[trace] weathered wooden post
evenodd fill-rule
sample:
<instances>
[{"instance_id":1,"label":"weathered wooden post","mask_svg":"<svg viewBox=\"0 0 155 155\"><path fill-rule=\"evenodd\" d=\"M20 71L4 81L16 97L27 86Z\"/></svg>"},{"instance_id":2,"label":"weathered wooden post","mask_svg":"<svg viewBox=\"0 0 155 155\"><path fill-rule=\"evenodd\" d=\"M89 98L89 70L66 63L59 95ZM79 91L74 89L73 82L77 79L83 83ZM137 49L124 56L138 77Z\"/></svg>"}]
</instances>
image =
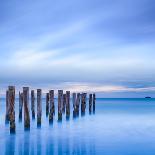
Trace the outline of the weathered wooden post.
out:
<instances>
[{"instance_id":1,"label":"weathered wooden post","mask_svg":"<svg viewBox=\"0 0 155 155\"><path fill-rule=\"evenodd\" d=\"M68 119L70 116L70 91L66 91L66 118Z\"/></svg>"},{"instance_id":2,"label":"weathered wooden post","mask_svg":"<svg viewBox=\"0 0 155 155\"><path fill-rule=\"evenodd\" d=\"M31 107L32 115L32 119L35 119L35 95L34 90L31 90Z\"/></svg>"},{"instance_id":3,"label":"weathered wooden post","mask_svg":"<svg viewBox=\"0 0 155 155\"><path fill-rule=\"evenodd\" d=\"M73 103L73 117L77 116L76 115L76 93L73 93L72 99Z\"/></svg>"},{"instance_id":4,"label":"weathered wooden post","mask_svg":"<svg viewBox=\"0 0 155 155\"><path fill-rule=\"evenodd\" d=\"M46 93L46 116L50 115L49 114L49 93Z\"/></svg>"},{"instance_id":5,"label":"weathered wooden post","mask_svg":"<svg viewBox=\"0 0 155 155\"><path fill-rule=\"evenodd\" d=\"M37 89L37 125L40 126L41 124L42 108L41 101L42 103L41 99L42 93L41 89Z\"/></svg>"},{"instance_id":6,"label":"weathered wooden post","mask_svg":"<svg viewBox=\"0 0 155 155\"><path fill-rule=\"evenodd\" d=\"M50 123L53 122L53 117L55 113L54 99L54 90L50 90L49 93L49 105L50 103L49 110L49 121Z\"/></svg>"},{"instance_id":7,"label":"weathered wooden post","mask_svg":"<svg viewBox=\"0 0 155 155\"><path fill-rule=\"evenodd\" d=\"M93 97L93 113L95 113L95 106L96 96L94 92Z\"/></svg>"},{"instance_id":8,"label":"weathered wooden post","mask_svg":"<svg viewBox=\"0 0 155 155\"><path fill-rule=\"evenodd\" d=\"M30 127L30 122L29 107L29 87L23 87L23 96L24 110L24 127L25 129L29 129Z\"/></svg>"},{"instance_id":9,"label":"weathered wooden post","mask_svg":"<svg viewBox=\"0 0 155 155\"><path fill-rule=\"evenodd\" d=\"M81 100L82 104L81 102L81 114L84 115L85 114L86 104L86 93L82 93L82 94L81 98L82 96Z\"/></svg>"},{"instance_id":10,"label":"weathered wooden post","mask_svg":"<svg viewBox=\"0 0 155 155\"><path fill-rule=\"evenodd\" d=\"M61 121L62 119L62 111L63 97L63 90L58 90L58 121Z\"/></svg>"},{"instance_id":11,"label":"weathered wooden post","mask_svg":"<svg viewBox=\"0 0 155 155\"><path fill-rule=\"evenodd\" d=\"M6 123L8 123L10 119L9 117L10 113L10 105L8 99L9 95L8 94L8 89L6 92L6 116L5 117Z\"/></svg>"},{"instance_id":12,"label":"weathered wooden post","mask_svg":"<svg viewBox=\"0 0 155 155\"><path fill-rule=\"evenodd\" d=\"M9 87L8 91L9 90L8 94L9 98L10 112L10 118L9 116L10 120L10 133L15 133L16 126L15 123L15 87L13 86L9 86Z\"/></svg>"},{"instance_id":13,"label":"weathered wooden post","mask_svg":"<svg viewBox=\"0 0 155 155\"><path fill-rule=\"evenodd\" d=\"M92 94L89 94L89 113L93 112L92 111Z\"/></svg>"},{"instance_id":14,"label":"weathered wooden post","mask_svg":"<svg viewBox=\"0 0 155 155\"><path fill-rule=\"evenodd\" d=\"M20 93L19 91L19 121L23 120L22 119L22 115L23 103L23 93Z\"/></svg>"},{"instance_id":15,"label":"weathered wooden post","mask_svg":"<svg viewBox=\"0 0 155 155\"><path fill-rule=\"evenodd\" d=\"M81 94L79 93L77 94L76 103L76 115L79 116L79 112L80 100Z\"/></svg>"},{"instance_id":16,"label":"weathered wooden post","mask_svg":"<svg viewBox=\"0 0 155 155\"><path fill-rule=\"evenodd\" d=\"M62 112L65 113L66 101L66 94L63 94L63 103L62 108Z\"/></svg>"}]
</instances>

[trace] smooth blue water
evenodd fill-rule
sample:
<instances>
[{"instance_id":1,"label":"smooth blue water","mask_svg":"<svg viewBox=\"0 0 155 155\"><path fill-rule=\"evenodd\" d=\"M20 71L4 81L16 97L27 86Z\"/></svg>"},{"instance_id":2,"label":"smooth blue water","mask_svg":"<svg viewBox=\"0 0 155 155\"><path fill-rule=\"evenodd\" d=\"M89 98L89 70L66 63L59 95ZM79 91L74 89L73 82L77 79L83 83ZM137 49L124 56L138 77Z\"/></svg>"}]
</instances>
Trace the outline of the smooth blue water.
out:
<instances>
[{"instance_id":1,"label":"smooth blue water","mask_svg":"<svg viewBox=\"0 0 155 155\"><path fill-rule=\"evenodd\" d=\"M42 124L41 128L37 128L36 120L34 121L31 120L31 126L30 131L24 131L23 122L21 123L18 122L18 100L16 100L16 135L10 135L9 129L9 125L5 125L5 100L1 98L0 105L0 155L9 155L16 154L22 155L35 154L39 155L43 154L56 155L66 154L67 155L71 154L78 155L155 155L155 99L96 99L96 113L89 116L88 109L88 102L87 105L87 111L85 116L75 119L74 120L72 116L68 122L63 115L63 123L57 122L57 111L53 125L49 125L48 118L46 118L45 109L45 100L43 100L43 105Z\"/></svg>"}]
</instances>

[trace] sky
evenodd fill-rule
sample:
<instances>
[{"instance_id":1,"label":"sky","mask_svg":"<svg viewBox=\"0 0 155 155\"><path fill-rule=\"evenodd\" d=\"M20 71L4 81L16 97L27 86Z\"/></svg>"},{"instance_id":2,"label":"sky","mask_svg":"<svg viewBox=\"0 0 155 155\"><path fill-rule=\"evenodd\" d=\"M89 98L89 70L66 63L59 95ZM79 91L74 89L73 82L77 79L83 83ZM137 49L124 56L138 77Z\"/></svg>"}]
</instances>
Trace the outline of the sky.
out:
<instances>
[{"instance_id":1,"label":"sky","mask_svg":"<svg viewBox=\"0 0 155 155\"><path fill-rule=\"evenodd\" d=\"M64 0L0 0L0 93L4 94L8 85L15 85L17 89L22 89L23 86L28 86L33 89L42 88L45 93L50 89L60 89L69 90L77 92L81 91L96 92L99 97L136 97L155 96L155 8L155 4L154 0Z\"/></svg>"}]
</instances>

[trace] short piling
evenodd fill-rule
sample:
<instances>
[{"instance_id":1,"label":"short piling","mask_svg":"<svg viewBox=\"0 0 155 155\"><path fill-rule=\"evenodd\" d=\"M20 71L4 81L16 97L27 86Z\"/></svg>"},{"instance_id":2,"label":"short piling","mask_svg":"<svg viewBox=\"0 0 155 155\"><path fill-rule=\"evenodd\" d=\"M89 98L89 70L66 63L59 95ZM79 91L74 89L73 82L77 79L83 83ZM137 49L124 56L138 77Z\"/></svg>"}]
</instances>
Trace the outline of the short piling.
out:
<instances>
[{"instance_id":1,"label":"short piling","mask_svg":"<svg viewBox=\"0 0 155 155\"><path fill-rule=\"evenodd\" d=\"M65 113L66 103L66 94L63 94L63 103L62 108L62 112Z\"/></svg>"},{"instance_id":2,"label":"short piling","mask_svg":"<svg viewBox=\"0 0 155 155\"><path fill-rule=\"evenodd\" d=\"M24 126L25 130L30 129L30 122L29 107L29 87L23 87L23 96L24 110Z\"/></svg>"},{"instance_id":3,"label":"short piling","mask_svg":"<svg viewBox=\"0 0 155 155\"><path fill-rule=\"evenodd\" d=\"M63 97L63 90L58 90L58 121L61 121L62 119L62 111ZM67 109L66 108L66 110L67 110Z\"/></svg>"},{"instance_id":4,"label":"short piling","mask_svg":"<svg viewBox=\"0 0 155 155\"><path fill-rule=\"evenodd\" d=\"M70 91L66 91L66 118L68 119L70 116Z\"/></svg>"},{"instance_id":5,"label":"short piling","mask_svg":"<svg viewBox=\"0 0 155 155\"><path fill-rule=\"evenodd\" d=\"M53 119L55 112L54 97L54 90L50 90L49 93L49 105L50 103L49 108L49 123L52 123L53 121Z\"/></svg>"},{"instance_id":6,"label":"short piling","mask_svg":"<svg viewBox=\"0 0 155 155\"><path fill-rule=\"evenodd\" d=\"M86 96L87 94L86 93L82 93L81 98L81 114L84 115L85 114L86 104Z\"/></svg>"},{"instance_id":7,"label":"short piling","mask_svg":"<svg viewBox=\"0 0 155 155\"><path fill-rule=\"evenodd\" d=\"M6 123L8 123L10 119L9 117L10 109L10 105L8 99L9 95L8 94L8 89L6 92L6 114L5 119Z\"/></svg>"},{"instance_id":8,"label":"short piling","mask_svg":"<svg viewBox=\"0 0 155 155\"><path fill-rule=\"evenodd\" d=\"M31 90L31 109L32 115L32 119L35 119L35 95L34 90Z\"/></svg>"},{"instance_id":9,"label":"short piling","mask_svg":"<svg viewBox=\"0 0 155 155\"><path fill-rule=\"evenodd\" d=\"M20 93L19 91L19 121L22 121L22 116L23 102L23 93Z\"/></svg>"},{"instance_id":10,"label":"short piling","mask_svg":"<svg viewBox=\"0 0 155 155\"><path fill-rule=\"evenodd\" d=\"M46 116L50 115L49 114L49 93L46 93Z\"/></svg>"},{"instance_id":11,"label":"short piling","mask_svg":"<svg viewBox=\"0 0 155 155\"><path fill-rule=\"evenodd\" d=\"M76 104L76 116L79 116L79 112L80 100L81 94L79 93L77 93Z\"/></svg>"},{"instance_id":12,"label":"short piling","mask_svg":"<svg viewBox=\"0 0 155 155\"><path fill-rule=\"evenodd\" d=\"M92 94L89 94L89 112L91 115L92 109Z\"/></svg>"},{"instance_id":13,"label":"short piling","mask_svg":"<svg viewBox=\"0 0 155 155\"><path fill-rule=\"evenodd\" d=\"M10 109L10 117L9 115L10 121L10 133L15 133L16 128L15 121L15 87L13 86L9 86L9 87L8 91L9 89L8 96L9 100L7 101L9 101Z\"/></svg>"},{"instance_id":14,"label":"short piling","mask_svg":"<svg viewBox=\"0 0 155 155\"><path fill-rule=\"evenodd\" d=\"M42 93L41 89L37 89L37 125L40 126L41 124L42 108L42 103L41 105L42 100L41 102L42 95Z\"/></svg>"}]
</instances>

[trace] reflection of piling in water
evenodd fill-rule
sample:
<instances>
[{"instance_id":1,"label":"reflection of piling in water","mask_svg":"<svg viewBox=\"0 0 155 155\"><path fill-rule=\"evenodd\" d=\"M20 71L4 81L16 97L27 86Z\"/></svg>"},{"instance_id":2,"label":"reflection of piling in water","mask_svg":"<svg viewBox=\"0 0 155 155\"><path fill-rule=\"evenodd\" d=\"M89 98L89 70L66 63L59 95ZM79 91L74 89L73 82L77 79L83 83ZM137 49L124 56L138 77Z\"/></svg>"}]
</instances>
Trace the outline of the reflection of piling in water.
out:
<instances>
[{"instance_id":1,"label":"reflection of piling in water","mask_svg":"<svg viewBox=\"0 0 155 155\"><path fill-rule=\"evenodd\" d=\"M6 123L9 122L10 118L9 117L10 109L10 105L8 99L9 95L7 94L9 94L7 89L6 94L6 116L5 117Z\"/></svg>"},{"instance_id":2,"label":"reflection of piling in water","mask_svg":"<svg viewBox=\"0 0 155 155\"><path fill-rule=\"evenodd\" d=\"M73 93L72 99L73 103L73 117L77 116L76 115L76 93Z\"/></svg>"},{"instance_id":3,"label":"reflection of piling in water","mask_svg":"<svg viewBox=\"0 0 155 155\"><path fill-rule=\"evenodd\" d=\"M93 113L95 113L95 106L96 96L97 95L93 94Z\"/></svg>"},{"instance_id":4,"label":"reflection of piling in water","mask_svg":"<svg viewBox=\"0 0 155 155\"><path fill-rule=\"evenodd\" d=\"M70 116L70 91L66 91L66 118L69 118Z\"/></svg>"},{"instance_id":5,"label":"reflection of piling in water","mask_svg":"<svg viewBox=\"0 0 155 155\"><path fill-rule=\"evenodd\" d=\"M92 111L92 94L89 94L89 113L93 112Z\"/></svg>"},{"instance_id":6,"label":"reflection of piling in water","mask_svg":"<svg viewBox=\"0 0 155 155\"><path fill-rule=\"evenodd\" d=\"M49 102L50 104L49 109L50 107L49 112L49 122L52 122L53 121L53 117L55 113L54 99L54 90L50 90L49 93Z\"/></svg>"},{"instance_id":7,"label":"reflection of piling in water","mask_svg":"<svg viewBox=\"0 0 155 155\"><path fill-rule=\"evenodd\" d=\"M65 113L66 101L66 94L63 94L63 103L62 108L62 112Z\"/></svg>"},{"instance_id":8,"label":"reflection of piling in water","mask_svg":"<svg viewBox=\"0 0 155 155\"><path fill-rule=\"evenodd\" d=\"M42 103L41 99L41 95L42 93L41 89L37 89L37 125L41 125L41 120L42 112L42 108L41 101Z\"/></svg>"},{"instance_id":9,"label":"reflection of piling in water","mask_svg":"<svg viewBox=\"0 0 155 155\"><path fill-rule=\"evenodd\" d=\"M15 133L15 127L16 129L15 122L15 87L13 86L9 86L8 97L9 100L8 100L10 107L10 117L9 115L10 121L10 133Z\"/></svg>"},{"instance_id":10,"label":"reflection of piling in water","mask_svg":"<svg viewBox=\"0 0 155 155\"><path fill-rule=\"evenodd\" d=\"M81 113L82 115L85 114L86 104L86 93L82 93L81 96Z\"/></svg>"},{"instance_id":11,"label":"reflection of piling in water","mask_svg":"<svg viewBox=\"0 0 155 155\"><path fill-rule=\"evenodd\" d=\"M81 94L79 93L77 93L76 104L76 115L79 116L79 112L80 100Z\"/></svg>"},{"instance_id":12,"label":"reflection of piling in water","mask_svg":"<svg viewBox=\"0 0 155 155\"><path fill-rule=\"evenodd\" d=\"M49 114L49 93L46 93L46 116L50 115Z\"/></svg>"},{"instance_id":13,"label":"reflection of piling in water","mask_svg":"<svg viewBox=\"0 0 155 155\"><path fill-rule=\"evenodd\" d=\"M23 93L20 93L19 91L19 118L20 122L22 119L22 115L23 103Z\"/></svg>"},{"instance_id":14,"label":"reflection of piling in water","mask_svg":"<svg viewBox=\"0 0 155 155\"><path fill-rule=\"evenodd\" d=\"M34 90L31 90L31 108L32 114L32 118L35 119L35 95Z\"/></svg>"},{"instance_id":15,"label":"reflection of piling in water","mask_svg":"<svg viewBox=\"0 0 155 155\"><path fill-rule=\"evenodd\" d=\"M29 107L29 87L23 87L23 96L24 110L24 125L25 129L29 129L30 127L30 122Z\"/></svg>"},{"instance_id":16,"label":"reflection of piling in water","mask_svg":"<svg viewBox=\"0 0 155 155\"><path fill-rule=\"evenodd\" d=\"M63 90L58 90L58 121L61 121L62 119L62 111L63 97Z\"/></svg>"}]
</instances>

